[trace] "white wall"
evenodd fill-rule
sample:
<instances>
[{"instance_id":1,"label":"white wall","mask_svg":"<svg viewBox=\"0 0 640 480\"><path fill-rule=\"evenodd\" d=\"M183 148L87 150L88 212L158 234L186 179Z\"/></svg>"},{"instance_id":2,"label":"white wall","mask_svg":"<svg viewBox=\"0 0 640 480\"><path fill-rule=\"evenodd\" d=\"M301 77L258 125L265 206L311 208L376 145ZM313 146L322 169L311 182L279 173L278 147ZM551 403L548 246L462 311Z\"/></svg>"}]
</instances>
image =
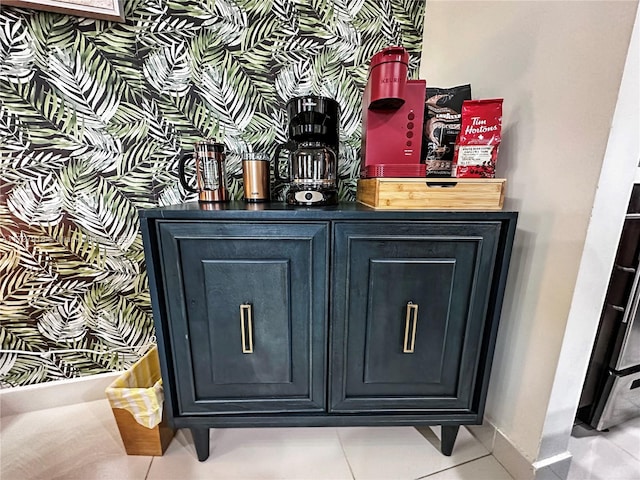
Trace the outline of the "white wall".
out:
<instances>
[{"instance_id":1,"label":"white wall","mask_svg":"<svg viewBox=\"0 0 640 480\"><path fill-rule=\"evenodd\" d=\"M497 170L497 175L508 179L506 209L519 211L520 215L487 405L486 415L528 460L536 460L548 403L568 314L596 186L602 163L637 4L637 0L600 2L590 1L445 1L427 0L424 42L420 76L430 85L444 87L471 82L474 98L501 97L505 99L503 137Z\"/></svg>"},{"instance_id":2,"label":"white wall","mask_svg":"<svg viewBox=\"0 0 640 480\"><path fill-rule=\"evenodd\" d=\"M543 462L566 451L591 353L584 345L593 344L599 323L600 314L606 293L633 184L638 182L640 151L640 8L636 13L635 21L600 177L588 229L557 370L546 416L538 460Z\"/></svg>"}]
</instances>

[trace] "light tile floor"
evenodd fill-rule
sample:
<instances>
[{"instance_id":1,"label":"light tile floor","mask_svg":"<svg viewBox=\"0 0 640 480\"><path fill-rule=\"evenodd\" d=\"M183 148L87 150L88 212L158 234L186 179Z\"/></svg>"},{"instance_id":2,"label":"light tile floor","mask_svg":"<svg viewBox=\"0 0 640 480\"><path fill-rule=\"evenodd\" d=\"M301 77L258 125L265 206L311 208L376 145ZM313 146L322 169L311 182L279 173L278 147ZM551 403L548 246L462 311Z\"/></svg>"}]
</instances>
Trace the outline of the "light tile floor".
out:
<instances>
[{"instance_id":1,"label":"light tile floor","mask_svg":"<svg viewBox=\"0 0 640 480\"><path fill-rule=\"evenodd\" d=\"M618 426L610 428L608 432L599 432L584 425L575 425L569 444L569 450L572 454L573 458L567 480L640 480L640 417Z\"/></svg>"},{"instance_id":2,"label":"light tile floor","mask_svg":"<svg viewBox=\"0 0 640 480\"><path fill-rule=\"evenodd\" d=\"M466 429L461 429L452 456L447 458L439 453L439 429L402 427L211 429L211 457L205 462L198 462L189 432L180 429L163 457L126 456L108 401L100 400L6 416L0 419L0 480L55 479L110 479L117 480L140 479L208 479L265 479L325 479L329 480L352 479L372 480L381 479L476 480L511 480L509 474ZM640 417L606 432L597 432L580 425L575 427L569 446L573 458L568 480L640 480Z\"/></svg>"},{"instance_id":3,"label":"light tile floor","mask_svg":"<svg viewBox=\"0 0 640 480\"><path fill-rule=\"evenodd\" d=\"M439 428L419 430L408 427L211 429L211 455L206 462L198 462L189 431L180 430L162 457L126 456L108 401L100 400L6 416L0 419L0 476L1 480L104 479L122 480L135 479L169 479L173 480L202 479L254 479L258 480L279 479L325 479L329 480L352 479L372 480L376 479L483 480L511 480L509 474L465 428L461 429L451 457L444 457L439 451Z\"/></svg>"}]
</instances>

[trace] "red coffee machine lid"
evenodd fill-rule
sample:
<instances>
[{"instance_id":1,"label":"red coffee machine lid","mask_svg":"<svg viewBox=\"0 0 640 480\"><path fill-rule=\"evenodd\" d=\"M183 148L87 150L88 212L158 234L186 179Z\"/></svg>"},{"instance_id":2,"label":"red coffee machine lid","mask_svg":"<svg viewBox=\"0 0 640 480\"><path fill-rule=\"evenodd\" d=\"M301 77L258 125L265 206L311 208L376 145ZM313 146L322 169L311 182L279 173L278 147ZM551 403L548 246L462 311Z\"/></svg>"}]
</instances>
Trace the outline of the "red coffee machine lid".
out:
<instances>
[{"instance_id":1,"label":"red coffee machine lid","mask_svg":"<svg viewBox=\"0 0 640 480\"><path fill-rule=\"evenodd\" d=\"M370 65L370 70L383 63L392 62L399 62L408 65L409 61L409 55L407 51L404 47L400 46L389 46L391 47L386 47L377 53L371 58Z\"/></svg>"},{"instance_id":2,"label":"red coffee machine lid","mask_svg":"<svg viewBox=\"0 0 640 480\"><path fill-rule=\"evenodd\" d=\"M409 55L406 49L400 46L391 46L383 49L372 57L370 64L368 79L365 94L368 99L365 107L370 110L398 110L405 102L404 91L407 80L408 70Z\"/></svg>"}]
</instances>

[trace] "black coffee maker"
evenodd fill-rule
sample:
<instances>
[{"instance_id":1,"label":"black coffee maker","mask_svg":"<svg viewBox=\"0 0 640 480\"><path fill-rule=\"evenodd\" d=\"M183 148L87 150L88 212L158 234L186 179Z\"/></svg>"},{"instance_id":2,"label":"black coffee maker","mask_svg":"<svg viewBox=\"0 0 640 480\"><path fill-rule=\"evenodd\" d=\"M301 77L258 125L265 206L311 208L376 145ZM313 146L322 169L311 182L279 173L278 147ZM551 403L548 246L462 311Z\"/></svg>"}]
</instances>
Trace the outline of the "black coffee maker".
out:
<instances>
[{"instance_id":1,"label":"black coffee maker","mask_svg":"<svg viewBox=\"0 0 640 480\"><path fill-rule=\"evenodd\" d=\"M338 204L337 181L338 151L339 143L339 123L340 109L338 103L331 98L315 96L304 96L291 99L286 106L289 124L287 128L288 140L286 144L277 146L275 157L275 174L277 179L290 185L285 198L288 204L313 206L332 205ZM280 174L280 154L283 149L288 150L289 154L287 158L288 172L287 177Z\"/></svg>"}]
</instances>

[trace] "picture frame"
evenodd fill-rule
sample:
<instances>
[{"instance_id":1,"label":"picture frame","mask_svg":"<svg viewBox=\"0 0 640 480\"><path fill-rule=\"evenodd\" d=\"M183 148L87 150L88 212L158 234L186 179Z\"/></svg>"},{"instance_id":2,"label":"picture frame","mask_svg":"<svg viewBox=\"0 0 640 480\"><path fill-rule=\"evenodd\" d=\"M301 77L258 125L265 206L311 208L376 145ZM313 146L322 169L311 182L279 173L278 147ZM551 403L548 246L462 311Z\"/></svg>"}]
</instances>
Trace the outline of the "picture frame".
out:
<instances>
[{"instance_id":1,"label":"picture frame","mask_svg":"<svg viewBox=\"0 0 640 480\"><path fill-rule=\"evenodd\" d=\"M2 0L3 5L47 11L72 15L89 18L94 18L119 22L125 22L122 0L27 0Z\"/></svg>"}]
</instances>

